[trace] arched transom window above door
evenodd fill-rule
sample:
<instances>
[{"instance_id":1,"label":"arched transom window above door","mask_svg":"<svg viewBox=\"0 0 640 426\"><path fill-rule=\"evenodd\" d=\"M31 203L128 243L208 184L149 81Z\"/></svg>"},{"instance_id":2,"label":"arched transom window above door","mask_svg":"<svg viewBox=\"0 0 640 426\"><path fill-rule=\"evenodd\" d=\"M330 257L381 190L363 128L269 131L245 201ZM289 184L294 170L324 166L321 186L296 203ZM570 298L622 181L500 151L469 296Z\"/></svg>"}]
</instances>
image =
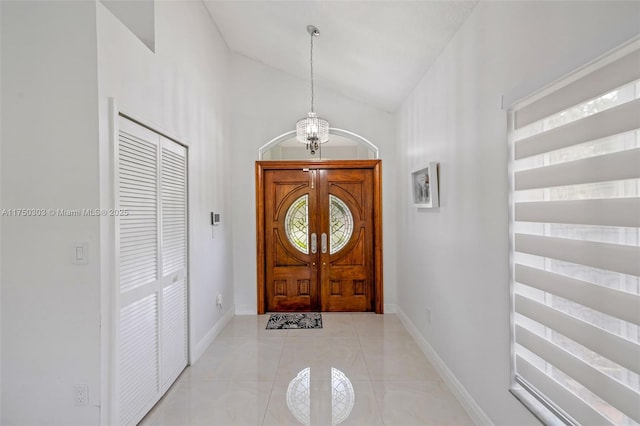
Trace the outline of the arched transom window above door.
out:
<instances>
[{"instance_id":1,"label":"arched transom window above door","mask_svg":"<svg viewBox=\"0 0 640 426\"><path fill-rule=\"evenodd\" d=\"M313 155L307 150L305 145L300 143L296 139L296 134L295 130L283 134L273 139L264 145L259 150L259 160L298 160L319 159L348 160L379 159L379 152L378 147L365 138L355 133L345 130L334 128L329 128L329 141L320 145L319 150Z\"/></svg>"}]
</instances>

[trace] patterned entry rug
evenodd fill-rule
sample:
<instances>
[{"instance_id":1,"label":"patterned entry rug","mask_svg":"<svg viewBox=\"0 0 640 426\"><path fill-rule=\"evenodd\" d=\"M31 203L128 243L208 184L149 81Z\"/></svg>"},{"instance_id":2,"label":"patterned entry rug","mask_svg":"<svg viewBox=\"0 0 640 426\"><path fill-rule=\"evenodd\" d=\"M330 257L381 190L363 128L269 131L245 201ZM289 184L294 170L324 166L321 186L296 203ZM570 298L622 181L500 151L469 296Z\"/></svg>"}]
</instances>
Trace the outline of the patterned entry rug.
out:
<instances>
[{"instance_id":1,"label":"patterned entry rug","mask_svg":"<svg viewBox=\"0 0 640 426\"><path fill-rule=\"evenodd\" d=\"M322 328L322 317L320 313L278 313L274 314L271 314L267 324L266 329L313 329Z\"/></svg>"}]
</instances>

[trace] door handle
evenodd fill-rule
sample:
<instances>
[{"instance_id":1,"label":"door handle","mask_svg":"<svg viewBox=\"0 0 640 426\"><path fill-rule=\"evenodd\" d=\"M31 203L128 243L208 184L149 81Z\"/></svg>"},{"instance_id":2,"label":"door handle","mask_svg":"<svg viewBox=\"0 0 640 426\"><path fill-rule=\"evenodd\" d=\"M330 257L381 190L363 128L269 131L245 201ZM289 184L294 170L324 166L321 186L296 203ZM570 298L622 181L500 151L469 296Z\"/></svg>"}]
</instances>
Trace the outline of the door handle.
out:
<instances>
[{"instance_id":1,"label":"door handle","mask_svg":"<svg viewBox=\"0 0 640 426\"><path fill-rule=\"evenodd\" d=\"M317 237L316 233L312 233L311 236L311 253L314 254L317 252Z\"/></svg>"},{"instance_id":2,"label":"door handle","mask_svg":"<svg viewBox=\"0 0 640 426\"><path fill-rule=\"evenodd\" d=\"M326 233L322 233L321 238L322 252L323 254L327 252L327 235Z\"/></svg>"}]
</instances>

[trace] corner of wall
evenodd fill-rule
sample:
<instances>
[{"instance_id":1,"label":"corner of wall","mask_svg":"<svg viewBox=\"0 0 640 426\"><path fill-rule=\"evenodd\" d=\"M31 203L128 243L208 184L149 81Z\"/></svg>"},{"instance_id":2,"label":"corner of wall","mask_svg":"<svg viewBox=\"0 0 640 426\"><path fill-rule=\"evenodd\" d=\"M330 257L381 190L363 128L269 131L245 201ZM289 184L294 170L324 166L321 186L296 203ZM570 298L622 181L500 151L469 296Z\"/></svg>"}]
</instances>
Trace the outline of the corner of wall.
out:
<instances>
[{"instance_id":1,"label":"corner of wall","mask_svg":"<svg viewBox=\"0 0 640 426\"><path fill-rule=\"evenodd\" d=\"M395 314L398 312L397 309L397 305L395 304L384 304L384 313L387 314Z\"/></svg>"},{"instance_id":2,"label":"corner of wall","mask_svg":"<svg viewBox=\"0 0 640 426\"><path fill-rule=\"evenodd\" d=\"M190 365L194 364L204 353L211 344L224 328L231 320L235 315L235 305L232 305L223 315L198 342L191 342L190 348L192 348L189 359Z\"/></svg>"},{"instance_id":3,"label":"corner of wall","mask_svg":"<svg viewBox=\"0 0 640 426\"><path fill-rule=\"evenodd\" d=\"M247 304L238 304L240 305L236 305L235 315L255 315L257 314L257 310L255 305Z\"/></svg>"},{"instance_id":4,"label":"corner of wall","mask_svg":"<svg viewBox=\"0 0 640 426\"><path fill-rule=\"evenodd\" d=\"M398 306L396 314L400 320L416 342L427 358L436 369L456 398L460 403L476 425L482 425L491 426L494 424L492 421L441 358L420 332L418 329L403 311Z\"/></svg>"}]
</instances>

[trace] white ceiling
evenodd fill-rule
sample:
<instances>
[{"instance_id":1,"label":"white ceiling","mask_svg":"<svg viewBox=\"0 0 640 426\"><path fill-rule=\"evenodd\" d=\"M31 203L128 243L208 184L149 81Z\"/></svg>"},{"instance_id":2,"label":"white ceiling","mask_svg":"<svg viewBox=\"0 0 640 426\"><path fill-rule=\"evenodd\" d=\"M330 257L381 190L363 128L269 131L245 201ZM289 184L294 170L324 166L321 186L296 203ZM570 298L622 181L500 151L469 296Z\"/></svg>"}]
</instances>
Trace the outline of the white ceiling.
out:
<instances>
[{"instance_id":1,"label":"white ceiling","mask_svg":"<svg viewBox=\"0 0 640 426\"><path fill-rule=\"evenodd\" d=\"M356 1L352 0L332 1L270 1L232 1L204 0L211 16L231 50L308 81L310 70L309 57L310 37L306 31L307 24L315 25L320 31L320 36L314 40L314 74L316 85L329 89L348 97L389 112L396 111L473 9L477 1Z\"/></svg>"}]
</instances>

